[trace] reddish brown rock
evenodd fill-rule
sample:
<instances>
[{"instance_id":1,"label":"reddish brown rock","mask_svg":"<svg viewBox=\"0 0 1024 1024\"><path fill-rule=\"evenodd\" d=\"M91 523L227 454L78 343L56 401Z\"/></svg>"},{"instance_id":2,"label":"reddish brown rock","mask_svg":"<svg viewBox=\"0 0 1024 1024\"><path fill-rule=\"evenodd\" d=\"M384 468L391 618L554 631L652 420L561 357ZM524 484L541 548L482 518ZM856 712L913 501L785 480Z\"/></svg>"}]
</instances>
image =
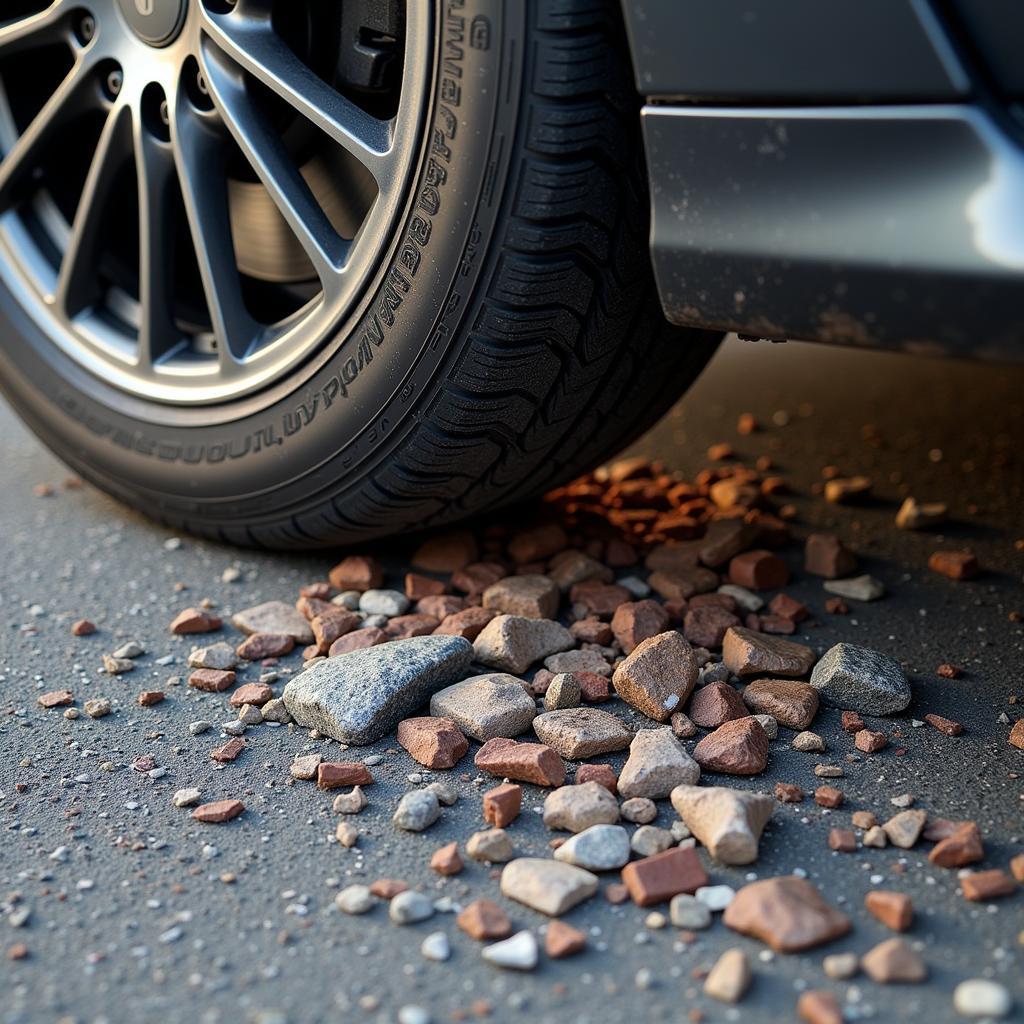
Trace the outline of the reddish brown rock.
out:
<instances>
[{"instance_id":1,"label":"reddish brown rock","mask_svg":"<svg viewBox=\"0 0 1024 1024\"><path fill-rule=\"evenodd\" d=\"M631 601L632 593L617 584L607 584L591 580L574 585L570 591L570 602L575 605L579 605L589 614L604 618L613 617L620 606Z\"/></svg>"},{"instance_id":2,"label":"reddish brown rock","mask_svg":"<svg viewBox=\"0 0 1024 1024\"><path fill-rule=\"evenodd\" d=\"M593 703L604 703L611 699L611 687L610 680L593 672L582 670L574 673L581 690L581 698L584 702Z\"/></svg>"},{"instance_id":3,"label":"reddish brown rock","mask_svg":"<svg viewBox=\"0 0 1024 1024\"><path fill-rule=\"evenodd\" d=\"M239 737L234 737L229 740L222 746L211 751L210 756L212 759L220 763L226 763L233 762L242 753L246 746L245 741Z\"/></svg>"},{"instance_id":4,"label":"reddish brown rock","mask_svg":"<svg viewBox=\"0 0 1024 1024\"><path fill-rule=\"evenodd\" d=\"M696 658L688 642L676 632L670 631L644 640L615 669L612 680L615 690L625 701L650 718L660 722L667 721L674 711L681 710L694 688L698 674Z\"/></svg>"},{"instance_id":5,"label":"reddish brown rock","mask_svg":"<svg viewBox=\"0 0 1024 1024\"><path fill-rule=\"evenodd\" d=\"M718 574L706 568L696 567L685 570L653 572L649 577L647 582L658 594L667 600L685 600L695 595L716 589L719 584Z\"/></svg>"},{"instance_id":6,"label":"reddish brown rock","mask_svg":"<svg viewBox=\"0 0 1024 1024\"><path fill-rule=\"evenodd\" d=\"M72 635L80 637L94 634L96 631L96 626L89 619L79 619L72 624L71 629Z\"/></svg>"},{"instance_id":7,"label":"reddish brown rock","mask_svg":"<svg viewBox=\"0 0 1024 1024\"><path fill-rule=\"evenodd\" d=\"M568 538L565 531L559 524L551 522L520 532L513 536L508 545L509 556L518 564L522 564L545 560L556 554L568 546Z\"/></svg>"},{"instance_id":8,"label":"reddish brown rock","mask_svg":"<svg viewBox=\"0 0 1024 1024\"><path fill-rule=\"evenodd\" d=\"M372 774L366 766L359 762L321 762L317 769L317 784L319 788L326 790L332 790L337 788L372 784L374 780Z\"/></svg>"},{"instance_id":9,"label":"reddish brown rock","mask_svg":"<svg viewBox=\"0 0 1024 1024\"><path fill-rule=\"evenodd\" d=\"M361 627L362 621L358 615L345 609L332 607L330 611L324 612L315 616L310 622L316 644L322 654L326 654L336 640Z\"/></svg>"},{"instance_id":10,"label":"reddish brown rock","mask_svg":"<svg viewBox=\"0 0 1024 1024\"><path fill-rule=\"evenodd\" d=\"M486 742L475 755L474 763L477 768L489 774L547 787L561 786L565 779L565 766L555 750L545 744L524 742L501 738L495 738Z\"/></svg>"},{"instance_id":11,"label":"reddish brown rock","mask_svg":"<svg viewBox=\"0 0 1024 1024\"><path fill-rule=\"evenodd\" d=\"M924 715L924 721L934 728L948 736L952 737L959 736L963 731L962 723L931 713Z\"/></svg>"},{"instance_id":12,"label":"reddish brown rock","mask_svg":"<svg viewBox=\"0 0 1024 1024\"><path fill-rule=\"evenodd\" d=\"M891 930L901 932L909 929L913 921L913 908L911 899L905 894L893 891L874 890L866 894L865 901L865 907L874 917Z\"/></svg>"},{"instance_id":13,"label":"reddish brown rock","mask_svg":"<svg viewBox=\"0 0 1024 1024\"><path fill-rule=\"evenodd\" d=\"M331 657L335 657L388 642L392 639L384 630L374 627L369 627L354 630L341 636L331 644L327 654ZM317 646L314 650L320 650Z\"/></svg>"},{"instance_id":14,"label":"reddish brown rock","mask_svg":"<svg viewBox=\"0 0 1024 1024\"><path fill-rule=\"evenodd\" d=\"M448 574L455 572L476 561L479 555L478 545L472 532L468 530L457 530L434 536L424 541L412 556L411 563L415 568L428 572Z\"/></svg>"},{"instance_id":15,"label":"reddish brown rock","mask_svg":"<svg viewBox=\"0 0 1024 1024\"><path fill-rule=\"evenodd\" d=\"M797 1015L804 1024L843 1024L843 1018L841 1006L835 994L827 990L810 990L802 993L797 1001Z\"/></svg>"},{"instance_id":16,"label":"reddish brown rock","mask_svg":"<svg viewBox=\"0 0 1024 1024\"><path fill-rule=\"evenodd\" d=\"M236 678L235 671L199 668L195 670L189 675L188 682L189 686L196 689L209 692L222 692L234 685Z\"/></svg>"},{"instance_id":17,"label":"reddish brown rock","mask_svg":"<svg viewBox=\"0 0 1024 1024\"><path fill-rule=\"evenodd\" d=\"M741 933L761 940L777 952L790 953L807 950L841 937L850 931L851 925L846 915L828 905L811 882L795 876L785 876L753 882L741 888L725 911L723 920L727 927Z\"/></svg>"},{"instance_id":18,"label":"reddish brown rock","mask_svg":"<svg viewBox=\"0 0 1024 1024\"><path fill-rule=\"evenodd\" d=\"M815 802L820 806L831 809L841 806L844 800L844 795L842 791L832 786L826 785L818 786L814 793Z\"/></svg>"},{"instance_id":19,"label":"reddish brown rock","mask_svg":"<svg viewBox=\"0 0 1024 1024\"><path fill-rule=\"evenodd\" d=\"M807 606L784 592L780 592L773 597L768 607L771 615L780 617L795 623L801 622L808 618L810 613Z\"/></svg>"},{"instance_id":20,"label":"reddish brown rock","mask_svg":"<svg viewBox=\"0 0 1024 1024\"><path fill-rule=\"evenodd\" d=\"M504 783L484 793L482 800L483 817L485 822L499 828L503 828L514 821L519 816L522 800L522 787L512 783Z\"/></svg>"},{"instance_id":21,"label":"reddish brown rock","mask_svg":"<svg viewBox=\"0 0 1024 1024\"><path fill-rule=\"evenodd\" d=\"M464 865L459 851L457 842L453 841L435 850L431 857L430 864L431 869L443 876L453 876L459 874L463 869Z\"/></svg>"},{"instance_id":22,"label":"reddish brown rock","mask_svg":"<svg viewBox=\"0 0 1024 1024\"><path fill-rule=\"evenodd\" d=\"M777 679L756 679L743 690L742 700L751 713L772 715L782 726L800 731L805 730L811 725L819 706L819 695L812 686L798 681Z\"/></svg>"},{"instance_id":23,"label":"reddish brown rock","mask_svg":"<svg viewBox=\"0 0 1024 1024\"><path fill-rule=\"evenodd\" d=\"M151 707L160 703L165 699L165 695L163 691L155 690L150 691L143 691L138 694L137 700L139 705L143 707Z\"/></svg>"},{"instance_id":24,"label":"reddish brown rock","mask_svg":"<svg viewBox=\"0 0 1024 1024\"><path fill-rule=\"evenodd\" d=\"M296 610L308 621L321 614L339 611L338 607L325 599L307 595L302 595L295 603Z\"/></svg>"},{"instance_id":25,"label":"reddish brown rock","mask_svg":"<svg viewBox=\"0 0 1024 1024\"><path fill-rule=\"evenodd\" d=\"M826 610L829 614L840 615L844 615L849 614L849 607L843 598L836 596L831 596L826 599L825 606Z\"/></svg>"},{"instance_id":26,"label":"reddish brown rock","mask_svg":"<svg viewBox=\"0 0 1024 1024\"><path fill-rule=\"evenodd\" d=\"M237 688L231 695L229 702L232 707L241 707L247 704L257 707L261 707L274 697L273 691L269 685L260 683L247 683Z\"/></svg>"},{"instance_id":27,"label":"reddish brown rock","mask_svg":"<svg viewBox=\"0 0 1024 1024\"><path fill-rule=\"evenodd\" d=\"M327 581L322 580L307 584L300 587L300 597L326 601L330 597L332 590L331 584Z\"/></svg>"},{"instance_id":28,"label":"reddish brown rock","mask_svg":"<svg viewBox=\"0 0 1024 1024\"><path fill-rule=\"evenodd\" d=\"M801 677L809 673L816 659L813 651L807 646L779 638L766 636L744 627L734 627L727 632L723 644L723 661L730 672L742 678L761 675L791 677Z\"/></svg>"},{"instance_id":29,"label":"reddish brown rock","mask_svg":"<svg viewBox=\"0 0 1024 1024\"><path fill-rule=\"evenodd\" d=\"M851 711L843 711L841 715L841 726L844 732L855 734L865 729L865 724L859 713Z\"/></svg>"},{"instance_id":30,"label":"reddish brown rock","mask_svg":"<svg viewBox=\"0 0 1024 1024\"><path fill-rule=\"evenodd\" d=\"M452 768L468 750L468 740L450 719L437 717L418 717L406 719L399 723L397 734L398 743L417 761L432 770Z\"/></svg>"},{"instance_id":31,"label":"reddish brown rock","mask_svg":"<svg viewBox=\"0 0 1024 1024\"><path fill-rule=\"evenodd\" d=\"M878 984L901 983L913 983L923 981L927 976L927 967L917 953L903 940L897 937L893 937L872 948L861 959L861 967L870 978Z\"/></svg>"},{"instance_id":32,"label":"reddish brown rock","mask_svg":"<svg viewBox=\"0 0 1024 1024\"><path fill-rule=\"evenodd\" d=\"M1017 721L1013 726L1010 732L1008 739L1009 743L1016 748L1024 750L1024 718Z\"/></svg>"},{"instance_id":33,"label":"reddish brown rock","mask_svg":"<svg viewBox=\"0 0 1024 1024\"><path fill-rule=\"evenodd\" d=\"M618 606L611 621L611 630L627 655L631 653L639 643L664 631L669 621L668 614L660 603L649 599L637 601L628 601Z\"/></svg>"},{"instance_id":34,"label":"reddish brown rock","mask_svg":"<svg viewBox=\"0 0 1024 1024\"><path fill-rule=\"evenodd\" d=\"M495 612L479 607L469 607L451 614L444 618L434 632L439 635L450 635L461 636L472 642L489 622L495 617Z\"/></svg>"},{"instance_id":35,"label":"reddish brown rock","mask_svg":"<svg viewBox=\"0 0 1024 1024\"><path fill-rule=\"evenodd\" d=\"M743 700L733 687L723 682L714 682L696 690L691 698L687 713L693 723L702 729L716 729L728 721L750 716Z\"/></svg>"},{"instance_id":36,"label":"reddish brown rock","mask_svg":"<svg viewBox=\"0 0 1024 1024\"><path fill-rule=\"evenodd\" d=\"M409 600L415 602L427 597L440 595L444 594L446 587L445 582L421 574L409 572L405 575L404 584L404 591Z\"/></svg>"},{"instance_id":37,"label":"reddish brown rock","mask_svg":"<svg viewBox=\"0 0 1024 1024\"><path fill-rule=\"evenodd\" d=\"M192 811L192 819L206 823L221 823L229 821L241 814L246 808L241 801L234 799L225 800L212 802L201 805Z\"/></svg>"},{"instance_id":38,"label":"reddish brown rock","mask_svg":"<svg viewBox=\"0 0 1024 1024\"><path fill-rule=\"evenodd\" d=\"M855 735L855 745L858 750L867 753L873 753L878 752L885 748L888 744L888 737L882 732L865 729L861 729Z\"/></svg>"},{"instance_id":39,"label":"reddish brown rock","mask_svg":"<svg viewBox=\"0 0 1024 1024\"><path fill-rule=\"evenodd\" d=\"M554 919L547 926L545 937L545 951L548 957L555 959L559 959L573 955L582 951L587 946L587 937L585 933L573 927L558 919Z\"/></svg>"},{"instance_id":40,"label":"reddish brown rock","mask_svg":"<svg viewBox=\"0 0 1024 1024\"><path fill-rule=\"evenodd\" d=\"M295 645L295 640L291 635L271 633L256 633L247 637L236 649L236 653L239 657L251 661L256 661L272 657L283 657L292 651Z\"/></svg>"},{"instance_id":41,"label":"reddish brown rock","mask_svg":"<svg viewBox=\"0 0 1024 1024\"><path fill-rule=\"evenodd\" d=\"M691 644L711 649L720 648L726 633L730 628L741 625L740 619L729 610L714 605L696 606L692 603L685 614L683 631L686 638Z\"/></svg>"},{"instance_id":42,"label":"reddish brown rock","mask_svg":"<svg viewBox=\"0 0 1024 1024\"><path fill-rule=\"evenodd\" d=\"M850 575L858 567L856 558L835 535L816 533L808 536L805 545L805 572L828 579L834 579Z\"/></svg>"},{"instance_id":43,"label":"reddish brown rock","mask_svg":"<svg viewBox=\"0 0 1024 1024\"><path fill-rule=\"evenodd\" d=\"M929 853L929 862L947 868L958 868L981 861L984 857L984 849L979 829L974 821L960 823L951 834L939 840ZM930 834L924 837L930 838Z\"/></svg>"},{"instance_id":44,"label":"reddish brown rock","mask_svg":"<svg viewBox=\"0 0 1024 1024\"><path fill-rule=\"evenodd\" d=\"M71 705L74 699L71 691L66 689L47 692L40 695L37 699L37 704L42 707L48 709Z\"/></svg>"},{"instance_id":45,"label":"reddish brown rock","mask_svg":"<svg viewBox=\"0 0 1024 1024\"><path fill-rule=\"evenodd\" d=\"M942 678L955 679L960 677L963 673L963 669L956 665L949 663L941 663L936 670L936 674Z\"/></svg>"},{"instance_id":46,"label":"reddish brown rock","mask_svg":"<svg viewBox=\"0 0 1024 1024\"><path fill-rule=\"evenodd\" d=\"M1010 867L1011 873L1018 883L1024 883L1024 852L1013 857L1010 862Z\"/></svg>"},{"instance_id":47,"label":"reddish brown rock","mask_svg":"<svg viewBox=\"0 0 1024 1024\"><path fill-rule=\"evenodd\" d=\"M210 612L194 607L190 607L179 613L170 624L170 630L173 634L180 635L206 633L218 630L223 626L221 618Z\"/></svg>"},{"instance_id":48,"label":"reddish brown rock","mask_svg":"<svg viewBox=\"0 0 1024 1024\"><path fill-rule=\"evenodd\" d=\"M511 922L501 907L487 899L477 899L465 907L455 919L459 928L478 941L489 941L501 939L510 935L512 931Z\"/></svg>"},{"instance_id":49,"label":"reddish brown rock","mask_svg":"<svg viewBox=\"0 0 1024 1024\"><path fill-rule=\"evenodd\" d=\"M968 900L976 902L983 902L1011 895L1016 891L1016 884L1012 876L1001 869L993 869L964 875L961 879L961 885L964 897Z\"/></svg>"},{"instance_id":50,"label":"reddish brown rock","mask_svg":"<svg viewBox=\"0 0 1024 1024\"><path fill-rule=\"evenodd\" d=\"M978 560L972 552L964 550L946 550L937 550L929 557L928 566L932 571L957 581L968 580L977 576L980 570Z\"/></svg>"},{"instance_id":51,"label":"reddish brown rock","mask_svg":"<svg viewBox=\"0 0 1024 1024\"><path fill-rule=\"evenodd\" d=\"M371 894L381 899L389 901L400 893L408 890L408 884L401 880L386 878L379 878L370 883L369 888Z\"/></svg>"},{"instance_id":52,"label":"reddish brown rock","mask_svg":"<svg viewBox=\"0 0 1024 1024\"><path fill-rule=\"evenodd\" d=\"M438 619L432 616L417 613L392 617L384 627L384 631L393 639L404 639L412 637L429 635L435 632L440 623Z\"/></svg>"},{"instance_id":53,"label":"reddish brown rock","mask_svg":"<svg viewBox=\"0 0 1024 1024\"><path fill-rule=\"evenodd\" d=\"M492 562L477 562L472 563L453 573L451 581L454 588L472 597L479 597L490 586L507 575L506 567L500 563Z\"/></svg>"},{"instance_id":54,"label":"reddish brown rock","mask_svg":"<svg viewBox=\"0 0 1024 1024\"><path fill-rule=\"evenodd\" d=\"M330 585L341 591L354 590L362 592L367 590L380 588L383 583L383 572L377 560L368 556L353 555L345 558L329 572Z\"/></svg>"},{"instance_id":55,"label":"reddish brown rock","mask_svg":"<svg viewBox=\"0 0 1024 1024\"><path fill-rule=\"evenodd\" d=\"M429 615L443 622L447 617L465 609L466 605L465 599L454 595L444 594L442 595L433 595L422 598L416 603L415 610L418 614Z\"/></svg>"},{"instance_id":56,"label":"reddish brown rock","mask_svg":"<svg viewBox=\"0 0 1024 1024\"><path fill-rule=\"evenodd\" d=\"M589 643L606 646L612 642L613 632L610 625L598 619L583 619L570 624L570 632L579 644Z\"/></svg>"},{"instance_id":57,"label":"reddish brown rock","mask_svg":"<svg viewBox=\"0 0 1024 1024\"><path fill-rule=\"evenodd\" d=\"M628 863L622 870L621 876L630 896L637 905L644 907L663 902L680 893L692 894L699 888L708 884L708 878L695 847L684 848L676 847L658 854Z\"/></svg>"},{"instance_id":58,"label":"reddish brown rock","mask_svg":"<svg viewBox=\"0 0 1024 1024\"><path fill-rule=\"evenodd\" d=\"M828 845L831 850L844 853L855 852L857 845L856 835L852 830L834 828L830 830L828 838Z\"/></svg>"},{"instance_id":59,"label":"reddish brown rock","mask_svg":"<svg viewBox=\"0 0 1024 1024\"><path fill-rule=\"evenodd\" d=\"M776 615L760 615L756 624L756 628L763 633L777 635L791 635L796 632L796 623L791 619Z\"/></svg>"},{"instance_id":60,"label":"reddish brown rock","mask_svg":"<svg viewBox=\"0 0 1024 1024\"><path fill-rule=\"evenodd\" d=\"M757 527L738 518L714 520L709 524L699 551L699 559L705 565L711 568L719 567L754 544L759 536Z\"/></svg>"},{"instance_id":61,"label":"reddish brown rock","mask_svg":"<svg viewBox=\"0 0 1024 1024\"><path fill-rule=\"evenodd\" d=\"M795 784L780 782L775 783L775 796L778 801L786 803L797 803L802 801L805 796L804 790L799 786Z\"/></svg>"},{"instance_id":62,"label":"reddish brown rock","mask_svg":"<svg viewBox=\"0 0 1024 1024\"><path fill-rule=\"evenodd\" d=\"M767 766L769 741L761 724L751 716L727 722L701 740L693 750L693 757L702 769L736 775L753 775L764 771Z\"/></svg>"},{"instance_id":63,"label":"reddish brown rock","mask_svg":"<svg viewBox=\"0 0 1024 1024\"><path fill-rule=\"evenodd\" d=\"M766 550L751 550L736 556L730 561L728 575L732 583L753 590L769 590L782 588L789 582L790 574L787 566L779 557Z\"/></svg>"},{"instance_id":64,"label":"reddish brown rock","mask_svg":"<svg viewBox=\"0 0 1024 1024\"><path fill-rule=\"evenodd\" d=\"M613 794L617 794L617 776L611 764L584 764L578 766L575 777L575 785L581 785L587 782L597 782Z\"/></svg>"}]
</instances>

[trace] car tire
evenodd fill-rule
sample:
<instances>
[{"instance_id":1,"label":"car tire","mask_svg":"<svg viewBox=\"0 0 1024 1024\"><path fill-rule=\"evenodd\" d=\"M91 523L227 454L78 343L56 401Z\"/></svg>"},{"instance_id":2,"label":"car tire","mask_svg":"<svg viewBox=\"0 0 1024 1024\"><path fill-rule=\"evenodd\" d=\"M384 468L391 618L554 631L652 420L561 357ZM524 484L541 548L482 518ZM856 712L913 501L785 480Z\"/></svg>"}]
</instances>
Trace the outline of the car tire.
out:
<instances>
[{"instance_id":1,"label":"car tire","mask_svg":"<svg viewBox=\"0 0 1024 1024\"><path fill-rule=\"evenodd\" d=\"M434 18L434 62L423 139L402 219L383 251L374 280L330 341L301 365L252 395L192 408L129 395L55 346L6 281L0 283L0 379L4 392L33 430L76 472L144 513L176 529L239 544L286 549L346 544L453 521L546 491L601 462L651 426L699 373L719 342L717 335L667 325L658 302L648 251L648 197L635 89L617 0L469 0L439 5Z\"/></svg>"}]
</instances>

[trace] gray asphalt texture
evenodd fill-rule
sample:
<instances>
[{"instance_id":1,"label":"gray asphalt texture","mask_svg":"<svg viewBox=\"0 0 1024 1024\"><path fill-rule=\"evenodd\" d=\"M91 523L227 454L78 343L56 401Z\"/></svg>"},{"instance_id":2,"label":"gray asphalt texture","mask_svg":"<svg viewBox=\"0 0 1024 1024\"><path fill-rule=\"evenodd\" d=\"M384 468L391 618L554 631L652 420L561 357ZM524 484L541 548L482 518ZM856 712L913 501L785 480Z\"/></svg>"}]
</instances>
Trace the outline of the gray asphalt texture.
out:
<instances>
[{"instance_id":1,"label":"gray asphalt texture","mask_svg":"<svg viewBox=\"0 0 1024 1024\"><path fill-rule=\"evenodd\" d=\"M288 765L302 751L337 756L336 745L292 728L256 727L240 759L218 771L208 752L223 741L215 731L193 738L189 721L232 719L226 698L170 684L197 638L172 638L166 625L179 609L209 596L226 612L272 598L293 600L301 584L325 577L333 557L252 553L184 537L172 551L169 534L92 489L64 490L65 471L5 408L0 408L0 611L0 903L32 909L22 928L0 916L0 1022L43 1022L394 1021L402 1005L427 1007L435 1020L473 1019L577 1022L680 1021L698 1007L707 1021L789 1021L801 986L833 988L853 1019L952 1021L952 988L965 977L996 976L1024 1007L1024 891L989 906L967 903L958 892L956 873L928 865L928 846L834 854L826 848L827 833L861 807L889 817L892 797L909 792L934 816L977 819L985 837L988 868L1024 850L1024 753L1008 746L1009 723L1024 714L1024 627L1008 617L1024 607L1024 512L1024 370L731 340L685 399L634 449L689 474L704 466L707 444L730 440L745 460L767 452L795 486L799 526L836 529L889 588L889 596L840 618L824 614L821 583L800 575L800 544L785 549L797 578L788 591L813 607L815 620L795 637L822 651L842 639L891 652L907 667L915 697L907 715L875 723L895 738L887 751L846 766L846 806L829 814L811 802L779 806L749 874L764 878L801 869L855 920L851 936L805 955L765 957L763 947L716 924L685 947L671 929L646 930L643 910L595 897L565 918L591 934L587 953L520 975L489 967L449 913L406 928L390 923L384 905L357 919L336 912L331 898L343 884L391 876L462 903L483 895L503 903L517 927L542 928L541 915L501 899L493 870L471 862L457 878L441 881L426 868L432 850L483 826L471 751L452 773L462 799L423 835L398 834L389 818L416 765L391 739L354 753L385 755L358 825L363 834L355 851L328 841L336 823L329 796L310 783L289 784ZM896 888L912 896L918 918L908 938L919 944L931 973L924 985L879 987L863 977L832 983L820 968L825 953L866 950L890 934L862 908L871 887ZM815 762L843 763L853 740L840 732L836 711L823 710L813 726L830 744L825 756L792 752L782 729L764 778L714 780L757 790L784 779L813 791ZM704 999L694 974L734 945L748 951L756 981L735 1009ZM827 506L808 491L828 463L874 477L876 498L859 508ZM170 803L174 790L198 785L205 799L241 797L248 811L229 826L200 825ZM949 502L953 517L943 532L904 534L891 521L906 493ZM927 571L926 556L940 545L973 547L986 571L977 581L956 584ZM103 720L70 720L35 705L39 691L66 687L77 700L109 696L116 712ZM546 855L549 835L538 818L543 792L526 786L523 815L511 828L518 853ZM114 679L99 672L101 655L130 638L147 647L134 672ZM447 964L428 962L418 952L424 935L445 930L455 951ZM965 723L959 739L909 722L933 711ZM380 547L397 586L409 540ZM747 438L735 434L737 414L754 412L765 428ZM711 865L712 881L743 885L749 871ZM150 710L135 705L138 691L163 687L169 699ZM129 766L145 753L168 773L156 781ZM72 638L69 623L86 615L101 628L94 637ZM935 667L948 660L966 669L957 681L938 678ZM28 958L11 963L4 954L18 941L28 946ZM243 570L240 582L220 581L229 565ZM651 970L652 987L637 988L639 969ZM51 498L32 495L40 482L55 486ZM665 801L657 823L666 827L674 816Z\"/></svg>"}]
</instances>

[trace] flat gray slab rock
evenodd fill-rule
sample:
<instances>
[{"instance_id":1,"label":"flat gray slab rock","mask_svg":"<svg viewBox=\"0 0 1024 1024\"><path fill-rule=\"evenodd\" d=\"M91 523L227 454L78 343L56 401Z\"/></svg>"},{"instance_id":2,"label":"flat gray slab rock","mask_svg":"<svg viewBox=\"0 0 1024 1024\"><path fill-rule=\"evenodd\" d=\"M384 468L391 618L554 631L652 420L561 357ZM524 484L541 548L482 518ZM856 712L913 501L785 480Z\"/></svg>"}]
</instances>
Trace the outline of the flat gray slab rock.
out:
<instances>
[{"instance_id":1,"label":"flat gray slab rock","mask_svg":"<svg viewBox=\"0 0 1024 1024\"><path fill-rule=\"evenodd\" d=\"M282 695L287 710L299 725L313 728L338 741L358 745L370 744L397 727L399 721L413 714L436 692L467 674L472 658L472 646L465 638L450 636L425 636L394 641L326 659L299 674L288 683Z\"/></svg>"},{"instance_id":2,"label":"flat gray slab rock","mask_svg":"<svg viewBox=\"0 0 1024 1024\"><path fill-rule=\"evenodd\" d=\"M474 645L475 656L478 661L489 667L510 673L521 674L534 663L556 653L568 650L576 646L575 640L570 632L558 622L545 619L533 619L507 614L497 616L488 623L476 638Z\"/></svg>"},{"instance_id":3,"label":"flat gray slab rock","mask_svg":"<svg viewBox=\"0 0 1024 1024\"><path fill-rule=\"evenodd\" d=\"M513 738L528 730L536 715L535 701L527 692L523 681L510 674L497 672L474 676L435 693L430 702L431 714L436 717L447 718L454 722L463 733L481 742L496 738Z\"/></svg>"},{"instance_id":4,"label":"flat gray slab rock","mask_svg":"<svg viewBox=\"0 0 1024 1024\"><path fill-rule=\"evenodd\" d=\"M874 715L889 715L904 711L910 703L911 695L909 684L901 667L892 657L877 651L847 643L839 643L832 647L817 663L809 681L824 702L838 708Z\"/></svg>"},{"instance_id":5,"label":"flat gray slab rock","mask_svg":"<svg viewBox=\"0 0 1024 1024\"><path fill-rule=\"evenodd\" d=\"M248 635L259 633L270 633L290 636L299 644L311 644L315 641L312 628L305 618L294 606L281 601L270 601L242 610L232 616L232 624L240 631Z\"/></svg>"},{"instance_id":6,"label":"flat gray slab rock","mask_svg":"<svg viewBox=\"0 0 1024 1024\"><path fill-rule=\"evenodd\" d=\"M563 757L570 760L583 760L587 758L624 749L629 746L633 738L633 731L624 721L613 714L596 708L579 707L549 711L537 716L533 721L534 731L542 742L552 747Z\"/></svg>"}]
</instances>

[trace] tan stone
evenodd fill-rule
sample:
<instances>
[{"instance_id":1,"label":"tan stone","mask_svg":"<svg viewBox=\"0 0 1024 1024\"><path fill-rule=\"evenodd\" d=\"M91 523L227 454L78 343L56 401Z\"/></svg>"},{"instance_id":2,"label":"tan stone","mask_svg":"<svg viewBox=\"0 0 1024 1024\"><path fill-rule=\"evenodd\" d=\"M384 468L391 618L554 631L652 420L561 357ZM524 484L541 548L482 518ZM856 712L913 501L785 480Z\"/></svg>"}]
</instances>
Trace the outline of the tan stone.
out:
<instances>
[{"instance_id":1,"label":"tan stone","mask_svg":"<svg viewBox=\"0 0 1024 1024\"><path fill-rule=\"evenodd\" d=\"M681 710L694 688L698 674L697 662L690 644L678 633L669 631L644 640L617 667L612 677L613 686L620 697L647 716L661 722L667 721L674 711Z\"/></svg>"}]
</instances>

